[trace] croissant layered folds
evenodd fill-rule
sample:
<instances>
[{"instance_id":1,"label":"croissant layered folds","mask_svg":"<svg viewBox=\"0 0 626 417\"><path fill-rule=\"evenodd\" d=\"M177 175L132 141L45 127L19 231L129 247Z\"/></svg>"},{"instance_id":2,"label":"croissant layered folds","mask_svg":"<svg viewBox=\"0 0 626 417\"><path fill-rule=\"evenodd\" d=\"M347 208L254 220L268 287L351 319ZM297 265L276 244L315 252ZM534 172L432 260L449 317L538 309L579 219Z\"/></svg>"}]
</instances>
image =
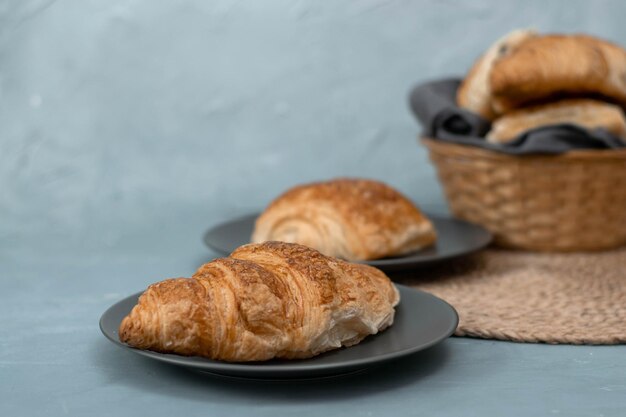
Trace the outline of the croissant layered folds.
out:
<instances>
[{"instance_id":1,"label":"croissant layered folds","mask_svg":"<svg viewBox=\"0 0 626 417\"><path fill-rule=\"evenodd\" d=\"M357 344L368 335L375 334L393 324L394 307L399 301L399 293L387 276L378 269L365 265L353 264L325 256L315 250L301 245L278 242L266 242L261 244L251 244L240 247L227 258L217 259L204 265L190 278L169 279L149 286L130 313L120 324L119 332L120 340L136 348L229 361L259 361L274 358L307 358L332 349Z\"/></svg>"},{"instance_id":2,"label":"croissant layered folds","mask_svg":"<svg viewBox=\"0 0 626 417\"><path fill-rule=\"evenodd\" d=\"M298 186L289 190L272 202L257 220L252 237L254 243L273 240L298 243L312 247L327 255L350 260L366 260L401 255L420 249L432 244L436 239L436 233L431 222L404 196L392 188L380 182L370 180L346 178Z\"/></svg>"}]
</instances>

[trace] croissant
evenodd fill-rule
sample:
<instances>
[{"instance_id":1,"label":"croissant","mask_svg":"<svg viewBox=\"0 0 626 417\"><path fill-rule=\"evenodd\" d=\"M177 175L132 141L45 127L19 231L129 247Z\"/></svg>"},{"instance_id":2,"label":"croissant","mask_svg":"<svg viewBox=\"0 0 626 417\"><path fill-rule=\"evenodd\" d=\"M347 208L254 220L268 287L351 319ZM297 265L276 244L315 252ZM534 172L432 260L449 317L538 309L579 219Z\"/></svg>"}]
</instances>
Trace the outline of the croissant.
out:
<instances>
[{"instance_id":1,"label":"croissant","mask_svg":"<svg viewBox=\"0 0 626 417\"><path fill-rule=\"evenodd\" d=\"M351 260L366 260L406 254L432 244L436 239L436 233L432 224L408 199L392 188L380 182L362 179L351 179L347 178L298 186L289 190L272 202L257 220L251 240L256 243L271 240L275 240L298 243L315 248L326 255Z\"/></svg>"},{"instance_id":2,"label":"croissant","mask_svg":"<svg viewBox=\"0 0 626 417\"><path fill-rule=\"evenodd\" d=\"M204 265L190 278L173 278L153 284L140 296L138 303L119 325L119 336L121 341L135 348L235 362L268 360L274 358L294 359L311 357L326 351L359 343L365 337L383 330L393 323L395 308L399 301L399 293L387 276L378 269L365 265L353 264L325 256L313 249L301 245L279 242L267 242L260 244L248 244L237 249L227 258L216 259Z\"/></svg>"}]
</instances>

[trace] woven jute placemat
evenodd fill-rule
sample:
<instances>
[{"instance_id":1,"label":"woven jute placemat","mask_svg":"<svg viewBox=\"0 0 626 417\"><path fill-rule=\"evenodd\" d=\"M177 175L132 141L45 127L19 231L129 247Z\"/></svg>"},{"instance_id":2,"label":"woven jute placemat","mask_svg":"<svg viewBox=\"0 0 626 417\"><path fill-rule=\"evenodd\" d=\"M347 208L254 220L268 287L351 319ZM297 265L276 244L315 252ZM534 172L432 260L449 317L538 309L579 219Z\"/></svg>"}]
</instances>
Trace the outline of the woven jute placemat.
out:
<instances>
[{"instance_id":1,"label":"woven jute placemat","mask_svg":"<svg viewBox=\"0 0 626 417\"><path fill-rule=\"evenodd\" d=\"M539 342L555 344L613 344L626 343L626 248L604 252L561 254L520 252L501 249L488 249L470 257L438 266L426 268L392 276L396 282L414 287L431 293L447 301L457 309L461 320L455 335L522 342Z\"/></svg>"}]
</instances>

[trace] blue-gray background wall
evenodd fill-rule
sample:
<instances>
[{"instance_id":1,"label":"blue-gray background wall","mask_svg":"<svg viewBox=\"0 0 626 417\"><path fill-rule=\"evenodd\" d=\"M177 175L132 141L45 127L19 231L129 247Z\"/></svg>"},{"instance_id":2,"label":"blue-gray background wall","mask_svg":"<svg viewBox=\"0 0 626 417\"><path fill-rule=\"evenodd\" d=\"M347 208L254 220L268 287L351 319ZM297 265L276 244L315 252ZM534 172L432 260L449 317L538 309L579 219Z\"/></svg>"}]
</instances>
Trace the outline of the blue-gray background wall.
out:
<instances>
[{"instance_id":1,"label":"blue-gray background wall","mask_svg":"<svg viewBox=\"0 0 626 417\"><path fill-rule=\"evenodd\" d=\"M0 11L0 257L54 257L76 253L75 259L86 259L123 246L139 252L147 236L156 241L145 251L201 249L200 236L205 226L260 207L288 186L305 181L341 175L373 176L393 184L428 209L440 210L444 203L426 155L415 140L420 129L407 110L406 93L416 82L449 75L460 75L489 43L513 28L529 26L548 31L584 31L626 43L625 1L427 1L211 0L158 1L142 0L1 0Z\"/></svg>"}]
</instances>

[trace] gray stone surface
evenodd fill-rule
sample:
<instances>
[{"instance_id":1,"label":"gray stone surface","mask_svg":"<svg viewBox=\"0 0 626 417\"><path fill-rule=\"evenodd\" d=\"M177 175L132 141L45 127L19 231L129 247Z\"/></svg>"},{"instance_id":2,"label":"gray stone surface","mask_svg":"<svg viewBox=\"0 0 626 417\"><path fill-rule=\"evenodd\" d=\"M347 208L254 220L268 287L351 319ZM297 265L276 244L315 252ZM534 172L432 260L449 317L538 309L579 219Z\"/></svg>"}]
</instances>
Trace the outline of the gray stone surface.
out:
<instances>
[{"instance_id":1,"label":"gray stone surface","mask_svg":"<svg viewBox=\"0 0 626 417\"><path fill-rule=\"evenodd\" d=\"M0 11L0 416L114 415L285 415L374 415L513 416L546 415L617 416L626 413L625 347L588 347L524 345L456 338L412 359L354 379L299 386L234 384L155 364L115 348L98 333L97 318L114 301L164 277L187 275L212 256L201 244L201 233L210 224L259 208L286 187L304 181L340 175L370 176L390 182L431 211L445 211L443 200L425 153L415 144L418 127L407 110L406 95L411 85L422 80L462 73L487 43L514 27L533 26L545 30L587 31L624 43L626 3L618 1L440 1L185 1L3 0Z\"/></svg>"}]
</instances>

